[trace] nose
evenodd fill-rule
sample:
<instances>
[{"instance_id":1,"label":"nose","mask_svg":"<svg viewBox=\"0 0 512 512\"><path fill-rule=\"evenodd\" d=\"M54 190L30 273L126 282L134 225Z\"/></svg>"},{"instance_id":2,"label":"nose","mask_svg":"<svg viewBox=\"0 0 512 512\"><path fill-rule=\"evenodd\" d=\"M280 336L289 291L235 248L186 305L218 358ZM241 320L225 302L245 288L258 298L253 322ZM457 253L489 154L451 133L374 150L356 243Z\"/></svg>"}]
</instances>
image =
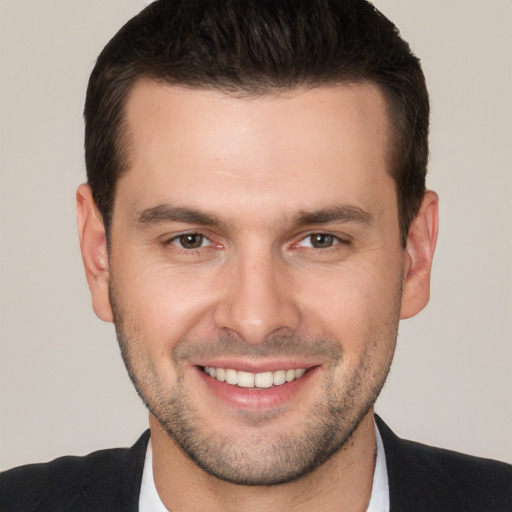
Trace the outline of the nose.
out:
<instances>
[{"instance_id":1,"label":"nose","mask_svg":"<svg viewBox=\"0 0 512 512\"><path fill-rule=\"evenodd\" d=\"M300 320L300 313L298 305L294 302L294 289L290 272L285 263L276 255L259 253L251 255L241 254L233 261L226 265L223 277L221 297L216 306L215 313L215 320L217 327L230 331L241 337L246 342L254 345L264 343L268 336L274 334L288 334L297 330Z\"/></svg>"}]
</instances>

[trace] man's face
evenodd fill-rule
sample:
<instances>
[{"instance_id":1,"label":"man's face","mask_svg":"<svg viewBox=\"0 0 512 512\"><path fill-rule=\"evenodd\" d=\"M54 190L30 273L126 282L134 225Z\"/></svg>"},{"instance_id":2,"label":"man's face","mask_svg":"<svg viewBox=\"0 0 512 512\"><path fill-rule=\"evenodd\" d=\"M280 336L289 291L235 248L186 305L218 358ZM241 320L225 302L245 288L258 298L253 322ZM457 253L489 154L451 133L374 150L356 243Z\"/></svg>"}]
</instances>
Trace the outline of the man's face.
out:
<instances>
[{"instance_id":1,"label":"man's face","mask_svg":"<svg viewBox=\"0 0 512 512\"><path fill-rule=\"evenodd\" d=\"M368 85L326 87L251 98L237 98L211 91L191 90L142 81L136 85L127 103L129 170L118 182L111 232L110 295L123 356L137 388L152 413L179 446L202 467L219 478L242 484L273 484L288 481L309 472L335 453L370 409L387 375L395 346L406 257L400 243L395 185L387 170L388 129L384 98L376 87Z\"/></svg>"}]
</instances>

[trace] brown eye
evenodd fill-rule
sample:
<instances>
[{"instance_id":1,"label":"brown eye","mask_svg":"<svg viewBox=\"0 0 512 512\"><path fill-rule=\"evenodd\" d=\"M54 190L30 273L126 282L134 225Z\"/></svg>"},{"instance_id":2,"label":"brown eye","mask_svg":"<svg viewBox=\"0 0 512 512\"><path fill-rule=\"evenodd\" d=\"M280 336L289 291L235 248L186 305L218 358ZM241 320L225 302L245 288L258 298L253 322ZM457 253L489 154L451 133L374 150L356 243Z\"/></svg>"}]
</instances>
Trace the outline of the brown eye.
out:
<instances>
[{"instance_id":1,"label":"brown eye","mask_svg":"<svg viewBox=\"0 0 512 512\"><path fill-rule=\"evenodd\" d=\"M185 234L178 237L179 245L185 249L196 249L202 246L205 239L204 235L192 233L190 234Z\"/></svg>"},{"instance_id":2,"label":"brown eye","mask_svg":"<svg viewBox=\"0 0 512 512\"><path fill-rule=\"evenodd\" d=\"M321 233L315 233L317 234L310 235L310 239L312 247L321 249L326 248L332 247L335 243L335 238L333 235Z\"/></svg>"}]
</instances>

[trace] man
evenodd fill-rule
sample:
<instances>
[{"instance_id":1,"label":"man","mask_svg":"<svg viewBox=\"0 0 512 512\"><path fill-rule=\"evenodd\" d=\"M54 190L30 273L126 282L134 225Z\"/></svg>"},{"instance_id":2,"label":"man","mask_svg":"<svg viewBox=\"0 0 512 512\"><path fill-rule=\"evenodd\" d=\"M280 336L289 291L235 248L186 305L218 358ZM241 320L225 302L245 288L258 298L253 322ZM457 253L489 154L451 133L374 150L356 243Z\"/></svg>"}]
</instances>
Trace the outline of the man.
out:
<instances>
[{"instance_id":1,"label":"man","mask_svg":"<svg viewBox=\"0 0 512 512\"><path fill-rule=\"evenodd\" d=\"M373 412L373 405L383 385L393 356L399 319L415 315L428 303L430 269L437 236L437 195L425 189L428 123L428 98L420 65L392 24L363 0L345 1L157 1L122 28L100 55L90 80L85 109L88 183L77 190L77 210L82 253L96 315L115 324L123 357L135 387L150 411L150 429L131 450L102 451L81 459L63 458L46 465L15 469L2 475L1 510L278 510L508 510L512 506L510 466L400 441Z\"/></svg>"}]
</instances>

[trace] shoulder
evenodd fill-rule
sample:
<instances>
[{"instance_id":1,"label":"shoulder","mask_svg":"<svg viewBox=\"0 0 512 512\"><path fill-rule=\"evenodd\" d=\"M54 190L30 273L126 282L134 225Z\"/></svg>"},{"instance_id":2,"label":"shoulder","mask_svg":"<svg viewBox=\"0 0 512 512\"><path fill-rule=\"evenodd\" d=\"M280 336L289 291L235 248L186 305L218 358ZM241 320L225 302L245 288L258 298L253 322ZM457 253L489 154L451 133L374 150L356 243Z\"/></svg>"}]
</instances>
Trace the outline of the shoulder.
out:
<instances>
[{"instance_id":1,"label":"shoulder","mask_svg":"<svg viewBox=\"0 0 512 512\"><path fill-rule=\"evenodd\" d=\"M43 464L33 464L12 469L0 474L0 511L5 512L22 512L26 510L50 511L85 510L129 510L133 502L137 503L145 453L149 436L148 430L132 448L122 448L98 451L83 457L65 456Z\"/></svg>"},{"instance_id":2,"label":"shoulder","mask_svg":"<svg viewBox=\"0 0 512 512\"><path fill-rule=\"evenodd\" d=\"M415 503L414 510L456 511L457 510L491 512L512 511L512 466L503 462L471 456L410 441L400 439L387 427L381 419L377 417L377 423L384 443L388 475L392 510L406 510Z\"/></svg>"}]
</instances>

